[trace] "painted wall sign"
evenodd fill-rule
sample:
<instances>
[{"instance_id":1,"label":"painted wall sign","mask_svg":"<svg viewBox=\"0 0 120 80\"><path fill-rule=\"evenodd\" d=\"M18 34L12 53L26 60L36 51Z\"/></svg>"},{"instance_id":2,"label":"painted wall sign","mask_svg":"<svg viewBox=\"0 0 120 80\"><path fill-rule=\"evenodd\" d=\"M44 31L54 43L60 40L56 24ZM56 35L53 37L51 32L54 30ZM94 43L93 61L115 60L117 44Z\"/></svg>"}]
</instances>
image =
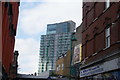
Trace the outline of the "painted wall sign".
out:
<instances>
[{"instance_id":1,"label":"painted wall sign","mask_svg":"<svg viewBox=\"0 0 120 80\"><path fill-rule=\"evenodd\" d=\"M120 63L120 58L115 58L117 59L114 59L110 61L105 62L101 64L95 65L97 66L90 67L86 69L81 70L80 73L80 77L83 77L92 75L100 73L109 71L114 70L120 68L119 63L120 65L119 61ZM112 64L112 65L111 66L111 64Z\"/></svg>"}]
</instances>

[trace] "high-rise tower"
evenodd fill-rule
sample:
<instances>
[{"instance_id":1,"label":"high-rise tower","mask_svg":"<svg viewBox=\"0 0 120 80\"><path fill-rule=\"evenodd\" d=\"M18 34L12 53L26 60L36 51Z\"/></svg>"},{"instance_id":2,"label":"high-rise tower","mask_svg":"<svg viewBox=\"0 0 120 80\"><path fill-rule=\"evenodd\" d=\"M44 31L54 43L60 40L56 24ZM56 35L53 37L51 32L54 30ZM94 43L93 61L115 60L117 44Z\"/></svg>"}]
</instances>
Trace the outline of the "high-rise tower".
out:
<instances>
[{"instance_id":1,"label":"high-rise tower","mask_svg":"<svg viewBox=\"0 0 120 80\"><path fill-rule=\"evenodd\" d=\"M67 21L65 22L58 23L52 24L48 24L47 27L47 34L45 35L41 35L40 50L39 62L39 66L38 73L39 73L49 70L53 70L55 69L56 61L57 57L65 53L66 53L67 50L70 49L71 33L74 32L75 26L75 22L71 21Z\"/></svg>"}]
</instances>

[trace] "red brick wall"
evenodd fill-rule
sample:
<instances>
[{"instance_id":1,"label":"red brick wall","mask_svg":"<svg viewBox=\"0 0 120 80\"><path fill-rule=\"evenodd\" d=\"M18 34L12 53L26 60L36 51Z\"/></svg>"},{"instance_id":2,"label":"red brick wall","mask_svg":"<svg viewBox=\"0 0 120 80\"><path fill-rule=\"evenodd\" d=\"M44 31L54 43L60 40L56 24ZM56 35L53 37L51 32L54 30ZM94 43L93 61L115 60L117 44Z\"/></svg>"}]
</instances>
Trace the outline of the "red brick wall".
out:
<instances>
[{"instance_id":1,"label":"red brick wall","mask_svg":"<svg viewBox=\"0 0 120 80\"><path fill-rule=\"evenodd\" d=\"M83 21L82 42L83 46L82 50L83 58L84 59L87 57L89 57L96 52L97 52L101 51L101 52L100 53L102 57L102 54L107 54L104 52L109 52L116 49L116 48L120 47L119 44L114 44L116 42L119 40L120 42L120 35L119 37L120 33L120 21L119 21L120 19L117 18L118 14L118 11L120 6L120 2L118 3L111 3L111 5L106 11L104 7L105 3L104 2L90 3L88 2L83 5ZM116 20L116 24L111 26L110 29L111 29L110 33L111 37L110 36L111 46L113 43L114 45L107 49L103 51L102 51L101 50L105 48L105 29L107 25L107 24L114 23ZM99 18L95 20L94 20L95 18Z\"/></svg>"},{"instance_id":2,"label":"red brick wall","mask_svg":"<svg viewBox=\"0 0 120 80\"><path fill-rule=\"evenodd\" d=\"M0 61L2 61L2 3L0 1Z\"/></svg>"},{"instance_id":3,"label":"red brick wall","mask_svg":"<svg viewBox=\"0 0 120 80\"><path fill-rule=\"evenodd\" d=\"M15 36L14 35L10 35L10 23L8 13L8 7L9 6L5 7L5 3L2 3L2 12L3 10L2 18L3 16L2 23L2 63L7 73L9 73L10 65L12 63L13 55L15 40ZM18 11L19 7L18 9L18 2L10 2L11 5L12 3L12 14L13 12L12 19L13 29L17 30L15 29L17 28L18 14L19 12Z\"/></svg>"}]
</instances>

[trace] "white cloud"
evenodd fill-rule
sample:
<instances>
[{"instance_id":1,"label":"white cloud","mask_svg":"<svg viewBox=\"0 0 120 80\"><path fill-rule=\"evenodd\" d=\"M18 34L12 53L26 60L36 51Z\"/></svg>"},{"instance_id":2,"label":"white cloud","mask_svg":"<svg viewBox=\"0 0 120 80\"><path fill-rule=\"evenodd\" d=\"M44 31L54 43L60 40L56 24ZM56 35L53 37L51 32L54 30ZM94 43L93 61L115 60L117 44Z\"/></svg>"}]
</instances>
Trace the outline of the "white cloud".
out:
<instances>
[{"instance_id":1,"label":"white cloud","mask_svg":"<svg viewBox=\"0 0 120 80\"><path fill-rule=\"evenodd\" d=\"M21 10L20 19L20 27L23 29L24 33L28 34L29 35L35 35L41 32L41 33L44 32L45 32L47 24L49 24L59 22L68 20L72 20L76 22L78 27L78 25L80 25L82 15L80 14L82 13L81 6L82 5L79 1L79 3L68 3L70 2L64 3L54 3L50 2L52 3L43 3L32 8L32 7L28 9ZM30 4L29 2L28 4Z\"/></svg>"},{"instance_id":2,"label":"white cloud","mask_svg":"<svg viewBox=\"0 0 120 80\"><path fill-rule=\"evenodd\" d=\"M38 67L39 53L38 55L39 51L39 44L37 43L40 43L35 40L31 38L27 39L16 39L15 50L18 50L19 51L19 55L18 59L20 71L19 69L20 74L21 73L30 73L28 74L32 73L37 72L38 68Z\"/></svg>"},{"instance_id":3,"label":"white cloud","mask_svg":"<svg viewBox=\"0 0 120 80\"><path fill-rule=\"evenodd\" d=\"M19 0L22 2L82 2L84 0ZM93 0L91 0L91 1L92 1Z\"/></svg>"},{"instance_id":4,"label":"white cloud","mask_svg":"<svg viewBox=\"0 0 120 80\"><path fill-rule=\"evenodd\" d=\"M20 2L37 2L41 0L39 0L20 0Z\"/></svg>"}]
</instances>

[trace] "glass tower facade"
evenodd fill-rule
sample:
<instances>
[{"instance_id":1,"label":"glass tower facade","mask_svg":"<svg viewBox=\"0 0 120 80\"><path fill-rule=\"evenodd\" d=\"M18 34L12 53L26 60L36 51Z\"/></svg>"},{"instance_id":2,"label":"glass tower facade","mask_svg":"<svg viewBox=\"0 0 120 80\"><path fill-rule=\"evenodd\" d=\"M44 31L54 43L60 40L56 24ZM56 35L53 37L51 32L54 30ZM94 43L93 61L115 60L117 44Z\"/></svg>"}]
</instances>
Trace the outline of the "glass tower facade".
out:
<instances>
[{"instance_id":1,"label":"glass tower facade","mask_svg":"<svg viewBox=\"0 0 120 80\"><path fill-rule=\"evenodd\" d=\"M45 35L41 35L40 47L40 51L39 62L38 74L45 71L50 70L55 70L56 63L56 59L61 55L67 52L68 49L70 49L70 44L72 31L73 33L75 28L75 23L72 21L66 21L68 22L64 22L52 24L48 24L47 27L47 34Z\"/></svg>"},{"instance_id":2,"label":"glass tower facade","mask_svg":"<svg viewBox=\"0 0 120 80\"><path fill-rule=\"evenodd\" d=\"M52 24L48 24L47 27L47 34L55 34L66 33L73 32L75 28L75 23L72 21L68 21L59 23Z\"/></svg>"}]
</instances>

